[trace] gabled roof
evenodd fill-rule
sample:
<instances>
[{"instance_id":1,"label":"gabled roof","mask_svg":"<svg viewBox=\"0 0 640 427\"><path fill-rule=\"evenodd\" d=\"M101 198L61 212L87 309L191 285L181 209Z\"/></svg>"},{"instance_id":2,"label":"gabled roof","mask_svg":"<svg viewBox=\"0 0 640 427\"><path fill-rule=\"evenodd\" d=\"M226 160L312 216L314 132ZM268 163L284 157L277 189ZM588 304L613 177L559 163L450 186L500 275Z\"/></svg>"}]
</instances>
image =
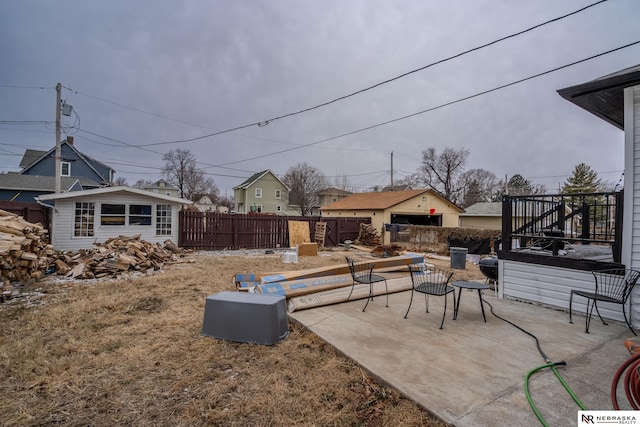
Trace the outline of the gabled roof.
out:
<instances>
[{"instance_id":1,"label":"gabled roof","mask_svg":"<svg viewBox=\"0 0 640 427\"><path fill-rule=\"evenodd\" d=\"M343 199L325 206L320 209L321 211L334 210L384 210L421 195L424 194L429 194L438 198L462 211L464 210L459 207L436 192L429 189L420 189L418 190L411 190L382 192L356 193Z\"/></svg>"},{"instance_id":2,"label":"gabled roof","mask_svg":"<svg viewBox=\"0 0 640 427\"><path fill-rule=\"evenodd\" d=\"M560 96L606 121L622 130L624 129L624 88L640 84L640 64L639 64L596 79L585 83L558 90Z\"/></svg>"},{"instance_id":3,"label":"gabled roof","mask_svg":"<svg viewBox=\"0 0 640 427\"><path fill-rule=\"evenodd\" d=\"M8 173L6 174L0 174L0 189L6 190L55 192L56 188L55 177L51 176L46 176L24 175L17 173ZM83 188L91 188L100 187L101 184L89 179L82 177L61 177L61 188L66 189L71 188L77 180Z\"/></svg>"},{"instance_id":4,"label":"gabled roof","mask_svg":"<svg viewBox=\"0 0 640 427\"><path fill-rule=\"evenodd\" d=\"M104 182L108 182L110 177L109 176L105 177L96 169L96 166L100 166L109 170L115 173L115 170L109 166L84 154L77 150L73 144L69 144L66 140L61 142L61 145L65 145L77 154L79 158L83 160L97 175L103 178ZM26 166L20 173L23 174L45 157L55 154L56 147L53 148L47 151L43 151L41 155ZM27 154L27 150L21 162L26 161ZM31 150L35 153L38 150Z\"/></svg>"},{"instance_id":5,"label":"gabled roof","mask_svg":"<svg viewBox=\"0 0 640 427\"><path fill-rule=\"evenodd\" d=\"M502 217L502 202L479 202L475 204L466 208L464 213L460 214L460 216L485 216Z\"/></svg>"},{"instance_id":6,"label":"gabled roof","mask_svg":"<svg viewBox=\"0 0 640 427\"><path fill-rule=\"evenodd\" d=\"M161 179L145 187L145 189L163 189L174 190L178 190L178 188L174 185L170 183L163 179Z\"/></svg>"},{"instance_id":7,"label":"gabled roof","mask_svg":"<svg viewBox=\"0 0 640 427\"><path fill-rule=\"evenodd\" d=\"M274 173L269 169L254 174L248 178L243 182L237 186L233 187L234 190L239 189L246 189L252 186L256 182L263 178L265 175L270 174L288 190L290 190L288 186Z\"/></svg>"},{"instance_id":8,"label":"gabled roof","mask_svg":"<svg viewBox=\"0 0 640 427\"><path fill-rule=\"evenodd\" d=\"M127 193L134 194L149 198L153 198L169 202L181 204L192 204L191 200L151 192L146 190L125 186L114 186L112 187L105 187L94 189L54 194L41 195L36 197L36 201L51 201L69 199L114 193Z\"/></svg>"},{"instance_id":9,"label":"gabled roof","mask_svg":"<svg viewBox=\"0 0 640 427\"><path fill-rule=\"evenodd\" d=\"M22 169L26 168L37 160L44 156L47 152L46 151L38 150L26 149L19 166Z\"/></svg>"}]
</instances>

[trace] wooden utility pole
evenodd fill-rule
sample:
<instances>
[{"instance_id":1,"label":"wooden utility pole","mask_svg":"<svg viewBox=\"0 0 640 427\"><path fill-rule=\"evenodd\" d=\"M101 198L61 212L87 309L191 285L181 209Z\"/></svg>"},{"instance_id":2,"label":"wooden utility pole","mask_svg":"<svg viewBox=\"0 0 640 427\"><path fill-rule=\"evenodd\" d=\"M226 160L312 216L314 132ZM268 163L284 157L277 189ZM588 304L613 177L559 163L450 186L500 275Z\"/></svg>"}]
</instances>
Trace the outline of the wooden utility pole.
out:
<instances>
[{"instance_id":1,"label":"wooden utility pole","mask_svg":"<svg viewBox=\"0 0 640 427\"><path fill-rule=\"evenodd\" d=\"M391 180L390 182L392 192L393 190L394 183L393 179L393 175L394 171L393 166L393 150L391 153L391 168L390 173Z\"/></svg>"},{"instance_id":2,"label":"wooden utility pole","mask_svg":"<svg viewBox=\"0 0 640 427\"><path fill-rule=\"evenodd\" d=\"M56 89L56 141L55 164L55 193L61 193L61 84L57 82Z\"/></svg>"}]
</instances>

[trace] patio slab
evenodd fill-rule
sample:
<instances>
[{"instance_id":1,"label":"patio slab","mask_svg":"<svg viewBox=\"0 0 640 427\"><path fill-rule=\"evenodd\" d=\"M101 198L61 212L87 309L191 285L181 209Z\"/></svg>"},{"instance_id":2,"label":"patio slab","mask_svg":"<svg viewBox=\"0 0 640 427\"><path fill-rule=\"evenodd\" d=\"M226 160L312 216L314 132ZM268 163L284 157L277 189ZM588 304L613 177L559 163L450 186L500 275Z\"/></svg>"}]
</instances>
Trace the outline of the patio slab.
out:
<instances>
[{"instance_id":1,"label":"patio slab","mask_svg":"<svg viewBox=\"0 0 640 427\"><path fill-rule=\"evenodd\" d=\"M595 317L592 322L589 335L584 332L584 317L574 315L574 324L570 324L567 312L516 301L496 299L492 290L483 291L487 323L483 321L481 309L476 290L464 290L457 320L453 320L453 304L450 296L443 330L439 329L443 307L443 298L431 297L429 304L430 313L425 313L424 297L416 293L408 319L404 318L410 298L409 290L389 295L389 307L385 307L385 297L376 297L363 313L364 300L353 301L294 312L289 315L334 346L339 351L356 361L373 375L396 389L441 419L456 426L490 426L541 425L524 395L524 380L526 373L547 363L537 349L535 339L491 313L489 305L493 306L494 313L536 336L544 353L551 362L566 361L566 366L558 367L559 372L588 410L611 410L610 388L616 369L630 356L622 343L632 335L626 326L612 321L606 327ZM579 408L548 368L533 375L529 384L531 397L548 424L560 426L576 425ZM618 394L622 409L630 409L623 393ZM393 280L411 280L407 277Z\"/></svg>"}]
</instances>

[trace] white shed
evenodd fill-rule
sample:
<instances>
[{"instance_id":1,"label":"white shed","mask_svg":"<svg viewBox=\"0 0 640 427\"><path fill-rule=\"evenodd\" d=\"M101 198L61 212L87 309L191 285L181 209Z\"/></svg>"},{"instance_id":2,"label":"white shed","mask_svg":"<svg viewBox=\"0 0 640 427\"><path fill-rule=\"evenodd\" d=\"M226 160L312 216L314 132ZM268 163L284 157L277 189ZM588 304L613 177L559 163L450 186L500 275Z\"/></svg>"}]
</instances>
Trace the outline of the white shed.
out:
<instances>
[{"instance_id":1,"label":"white shed","mask_svg":"<svg viewBox=\"0 0 640 427\"><path fill-rule=\"evenodd\" d=\"M39 204L52 208L51 242L56 250L76 250L93 247L95 242L103 242L112 237L140 235L142 240L154 243L170 240L177 244L179 233L179 213L181 206L193 203L188 200L125 186L116 186L80 191L41 195L36 198Z\"/></svg>"}]
</instances>

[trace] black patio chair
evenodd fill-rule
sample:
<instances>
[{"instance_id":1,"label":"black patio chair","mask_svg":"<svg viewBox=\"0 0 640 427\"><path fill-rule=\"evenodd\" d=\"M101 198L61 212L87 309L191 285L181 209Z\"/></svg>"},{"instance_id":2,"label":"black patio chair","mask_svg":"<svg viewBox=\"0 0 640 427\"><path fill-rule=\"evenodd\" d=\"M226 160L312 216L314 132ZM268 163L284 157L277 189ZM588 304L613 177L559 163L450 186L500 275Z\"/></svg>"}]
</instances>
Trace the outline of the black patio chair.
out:
<instances>
[{"instance_id":1,"label":"black patio chair","mask_svg":"<svg viewBox=\"0 0 640 427\"><path fill-rule=\"evenodd\" d=\"M628 320L625 308L625 305L630 295L640 276L640 272L632 269L607 269L609 270L592 271L595 281L595 288L594 292L588 292L580 290L571 290L569 311L570 317L570 323L572 323L572 302L574 294L587 298L586 321L585 333L589 333L589 327L592 313L594 308L604 325L607 325L599 312L597 305L598 301L621 305L625 321L632 333L637 336Z\"/></svg>"},{"instance_id":2,"label":"black patio chair","mask_svg":"<svg viewBox=\"0 0 640 427\"><path fill-rule=\"evenodd\" d=\"M375 266L374 262L366 261L357 261L353 258L345 257L349 267L353 282L351 290L346 300L349 301L356 284L369 284L369 296L367 297L367 301L362 311L364 312L370 300L373 300L373 284L384 281L385 285L386 301L386 307L388 307L388 288L386 278L377 274L373 274L373 270Z\"/></svg>"},{"instance_id":3,"label":"black patio chair","mask_svg":"<svg viewBox=\"0 0 640 427\"><path fill-rule=\"evenodd\" d=\"M404 317L407 318L411 307L414 292L424 293L425 297L426 311L428 314L428 299L430 295L439 296L444 296L444 312L440 328L442 330L446 314L447 304L447 294L453 293L454 309L456 305L455 288L448 284L454 272L433 267L424 267L417 265L410 265L409 270L411 275L412 287L410 302L408 309Z\"/></svg>"}]
</instances>

